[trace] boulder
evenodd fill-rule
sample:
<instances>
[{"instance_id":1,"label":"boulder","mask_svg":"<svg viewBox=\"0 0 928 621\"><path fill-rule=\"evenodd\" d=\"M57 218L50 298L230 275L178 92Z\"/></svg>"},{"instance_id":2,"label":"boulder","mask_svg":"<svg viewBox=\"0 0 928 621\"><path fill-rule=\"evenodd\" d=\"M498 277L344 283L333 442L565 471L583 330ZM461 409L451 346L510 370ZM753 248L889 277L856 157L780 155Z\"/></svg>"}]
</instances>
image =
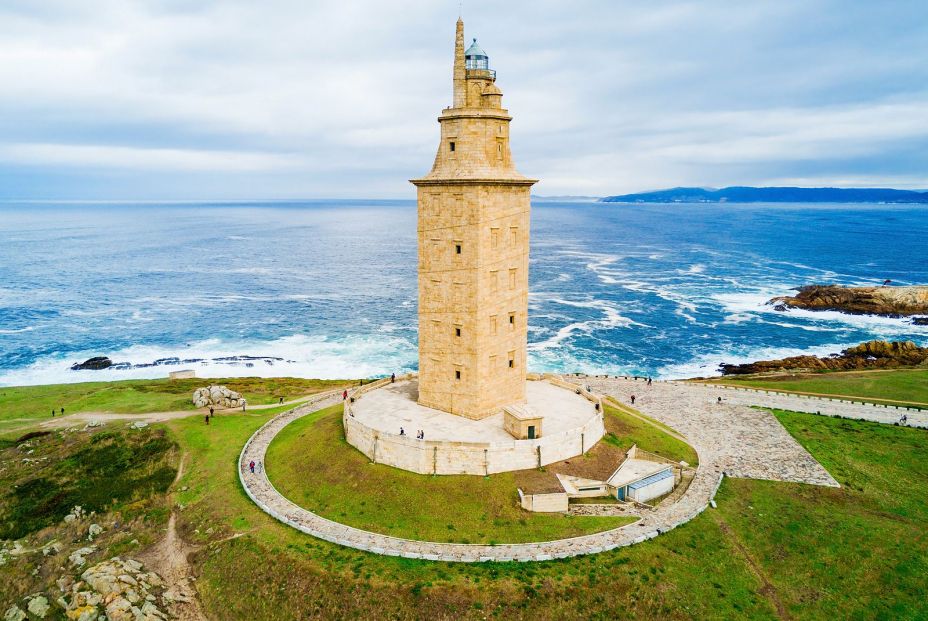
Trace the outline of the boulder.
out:
<instances>
[{"instance_id":1,"label":"boulder","mask_svg":"<svg viewBox=\"0 0 928 621\"><path fill-rule=\"evenodd\" d=\"M27 608L30 613L40 618L45 618L49 611L50 606L46 597L40 595L29 600Z\"/></svg>"},{"instance_id":2,"label":"boulder","mask_svg":"<svg viewBox=\"0 0 928 621\"><path fill-rule=\"evenodd\" d=\"M243 401L242 395L223 386L210 386L196 389L193 394L192 399L193 404L198 408L211 406L215 406L229 408L239 407Z\"/></svg>"}]
</instances>

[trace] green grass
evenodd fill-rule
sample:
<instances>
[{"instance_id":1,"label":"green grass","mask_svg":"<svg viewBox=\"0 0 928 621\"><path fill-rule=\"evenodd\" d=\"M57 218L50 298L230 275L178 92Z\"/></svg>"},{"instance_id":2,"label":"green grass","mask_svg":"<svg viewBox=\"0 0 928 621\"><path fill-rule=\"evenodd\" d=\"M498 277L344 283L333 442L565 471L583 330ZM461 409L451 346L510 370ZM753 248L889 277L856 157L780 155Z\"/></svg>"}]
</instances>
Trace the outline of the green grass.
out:
<instances>
[{"instance_id":1,"label":"green grass","mask_svg":"<svg viewBox=\"0 0 928 621\"><path fill-rule=\"evenodd\" d=\"M183 380L130 380L114 382L98 382L17 387L0 387L0 432L7 432L27 426L35 421L50 418L53 408L58 416L61 408L65 408L65 414L88 412L140 413L171 411L195 410L190 398L196 388L212 384L221 384L244 395L251 405L274 403L282 396L287 400L345 384L344 380L310 380L295 378L230 378L216 379L198 378Z\"/></svg>"},{"instance_id":2,"label":"green grass","mask_svg":"<svg viewBox=\"0 0 928 621\"><path fill-rule=\"evenodd\" d=\"M372 555L320 541L277 522L252 504L238 484L236 463L242 444L274 411L254 412L243 415L222 415L207 427L198 415L165 423L187 458L177 500L183 507L178 516L185 536L202 546L193 558L198 588L208 616L215 619L431 618L440 619L809 619L813 620L858 619L916 620L928 618L928 543L923 531L928 519L928 433L920 430L777 411L778 420L844 485L841 489L726 478L717 497L718 509L710 509L682 527L638 545L598 555L541 563L446 564ZM0 566L0 583L28 576L28 565ZM22 456L4 452L1 468L15 467ZM660 449L676 457L682 449L666 446ZM0 609L12 600L0 597ZM408 514L419 508L403 507Z\"/></svg>"},{"instance_id":3,"label":"green grass","mask_svg":"<svg viewBox=\"0 0 928 621\"><path fill-rule=\"evenodd\" d=\"M906 402L928 403L928 369L900 369L883 371L839 372L807 373L799 375L727 377L711 381L717 383L773 390L806 392L827 395L837 395L852 396L859 400L895 404Z\"/></svg>"},{"instance_id":4,"label":"green grass","mask_svg":"<svg viewBox=\"0 0 928 621\"><path fill-rule=\"evenodd\" d=\"M656 454L676 462L685 461L691 466L695 467L698 463L698 457L695 451L689 444L672 436L665 432L666 426L642 416L643 420L627 414L622 410L631 409L626 406L617 407L607 404L604 407L605 414L613 419L611 423L607 423L607 427L610 431L603 441L611 443L624 449L630 448L632 444L637 444L640 449ZM638 414L637 410L631 410Z\"/></svg>"},{"instance_id":5,"label":"green grass","mask_svg":"<svg viewBox=\"0 0 928 621\"><path fill-rule=\"evenodd\" d=\"M366 530L410 539L465 543L508 543L557 539L610 529L632 522L635 518L579 517L557 514L530 513L520 508L517 490L520 485L520 472L501 473L488 476L433 476L417 474L380 464L371 464L366 456L345 441L341 419L342 406L338 405L302 418L285 427L270 445L265 464L270 479L282 494L302 506L330 519Z\"/></svg>"},{"instance_id":6,"label":"green grass","mask_svg":"<svg viewBox=\"0 0 928 621\"><path fill-rule=\"evenodd\" d=\"M922 527L928 520L927 434L922 431L801 414L776 413L792 434L812 451L845 487L834 489L786 483L725 479L717 498L719 504L686 525L640 545L603 554L548 563L467 565L434 563L374 556L327 544L268 521L245 503L222 496L217 502L230 518L215 520L212 509L194 512L206 523L235 519L248 535L224 543L202 559L200 587L209 611L221 620L255 616L269 619L346 617L436 618L506 618L569 619L606 618L694 619L777 619L783 615L798 619L920 619L928 616L924 577L928 553ZM233 450L228 450L228 463L234 463Z\"/></svg>"},{"instance_id":7,"label":"green grass","mask_svg":"<svg viewBox=\"0 0 928 621\"><path fill-rule=\"evenodd\" d=\"M82 506L86 512L122 511L129 503L165 493L177 473L172 464L177 446L162 430L143 429L134 431L100 431L91 435L81 434L76 441L55 443L45 436L19 446L9 446L0 453L0 461L9 465L0 474L0 513L0 539L17 539L58 522L76 505ZM24 462L22 455L27 455L32 462Z\"/></svg>"},{"instance_id":8,"label":"green grass","mask_svg":"<svg viewBox=\"0 0 928 621\"><path fill-rule=\"evenodd\" d=\"M756 561L792 616L811 619L928 619L928 589L924 578L928 570L928 541L925 537L928 507L928 433L913 429L778 411L776 416L843 486L839 489L756 481L728 480L718 495L719 511L714 515L723 520Z\"/></svg>"}]
</instances>

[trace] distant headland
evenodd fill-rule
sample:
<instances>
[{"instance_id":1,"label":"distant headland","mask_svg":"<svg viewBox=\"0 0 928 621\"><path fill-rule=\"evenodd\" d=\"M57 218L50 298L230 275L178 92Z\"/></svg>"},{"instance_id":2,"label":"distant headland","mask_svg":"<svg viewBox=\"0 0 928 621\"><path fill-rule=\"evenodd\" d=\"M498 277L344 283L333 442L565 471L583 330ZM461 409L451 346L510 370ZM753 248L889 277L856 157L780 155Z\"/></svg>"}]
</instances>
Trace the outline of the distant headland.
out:
<instances>
[{"instance_id":1,"label":"distant headland","mask_svg":"<svg viewBox=\"0 0 928 621\"><path fill-rule=\"evenodd\" d=\"M640 193L603 197L601 202L646 203L719 203L723 202L742 203L922 203L928 204L928 191L905 190L885 188L841 188L759 187L735 186L720 189L689 187L681 187Z\"/></svg>"}]
</instances>

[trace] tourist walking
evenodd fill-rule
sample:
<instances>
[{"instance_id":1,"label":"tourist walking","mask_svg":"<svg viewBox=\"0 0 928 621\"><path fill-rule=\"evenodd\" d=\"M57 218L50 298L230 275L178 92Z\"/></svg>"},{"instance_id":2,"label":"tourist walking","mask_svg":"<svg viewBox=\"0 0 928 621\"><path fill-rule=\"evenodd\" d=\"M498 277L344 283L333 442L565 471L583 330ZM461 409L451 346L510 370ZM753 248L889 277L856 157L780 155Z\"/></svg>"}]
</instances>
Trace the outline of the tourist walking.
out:
<instances>
[{"instance_id":1,"label":"tourist walking","mask_svg":"<svg viewBox=\"0 0 928 621\"><path fill-rule=\"evenodd\" d=\"M213 417L214 413L214 408L211 406L209 409L209 416L210 418Z\"/></svg>"},{"instance_id":2,"label":"tourist walking","mask_svg":"<svg viewBox=\"0 0 928 621\"><path fill-rule=\"evenodd\" d=\"M285 398L281 397L279 399L279 404L281 404L282 405L284 401L284 399Z\"/></svg>"},{"instance_id":3,"label":"tourist walking","mask_svg":"<svg viewBox=\"0 0 928 621\"><path fill-rule=\"evenodd\" d=\"M64 416L65 412L65 410L62 406L62 408L60 408L60 412L61 416Z\"/></svg>"},{"instance_id":4,"label":"tourist walking","mask_svg":"<svg viewBox=\"0 0 928 621\"><path fill-rule=\"evenodd\" d=\"M403 426L402 428L401 426L399 435L401 436L405 436L405 432Z\"/></svg>"},{"instance_id":5,"label":"tourist walking","mask_svg":"<svg viewBox=\"0 0 928 621\"><path fill-rule=\"evenodd\" d=\"M244 414L246 410L246 400L243 399L242 402L242 410Z\"/></svg>"},{"instance_id":6,"label":"tourist walking","mask_svg":"<svg viewBox=\"0 0 928 621\"><path fill-rule=\"evenodd\" d=\"M51 417L54 417L56 412L57 411L53 408L51 411Z\"/></svg>"},{"instance_id":7,"label":"tourist walking","mask_svg":"<svg viewBox=\"0 0 928 621\"><path fill-rule=\"evenodd\" d=\"M391 373L391 383L395 383L396 376L395 373Z\"/></svg>"},{"instance_id":8,"label":"tourist walking","mask_svg":"<svg viewBox=\"0 0 928 621\"><path fill-rule=\"evenodd\" d=\"M205 424L208 425L210 424L210 417L209 415L205 415L204 417L205 421Z\"/></svg>"},{"instance_id":9,"label":"tourist walking","mask_svg":"<svg viewBox=\"0 0 928 621\"><path fill-rule=\"evenodd\" d=\"M252 460L249 465L251 473L254 474L255 470L255 462Z\"/></svg>"},{"instance_id":10,"label":"tourist walking","mask_svg":"<svg viewBox=\"0 0 928 621\"><path fill-rule=\"evenodd\" d=\"M635 399L636 399L635 395L631 395L630 398L631 404L634 405L635 403Z\"/></svg>"},{"instance_id":11,"label":"tourist walking","mask_svg":"<svg viewBox=\"0 0 928 621\"><path fill-rule=\"evenodd\" d=\"M342 397L343 397L343 401L348 399L348 393L347 389L344 389Z\"/></svg>"}]
</instances>

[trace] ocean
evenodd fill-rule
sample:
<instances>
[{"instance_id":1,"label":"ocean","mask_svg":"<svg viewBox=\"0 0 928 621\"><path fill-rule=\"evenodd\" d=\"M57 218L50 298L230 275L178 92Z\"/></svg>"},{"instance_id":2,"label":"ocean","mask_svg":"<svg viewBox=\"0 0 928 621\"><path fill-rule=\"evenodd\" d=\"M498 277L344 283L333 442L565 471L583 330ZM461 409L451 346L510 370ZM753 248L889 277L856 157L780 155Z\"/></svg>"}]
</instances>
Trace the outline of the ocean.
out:
<instances>
[{"instance_id":1,"label":"ocean","mask_svg":"<svg viewBox=\"0 0 928 621\"><path fill-rule=\"evenodd\" d=\"M369 377L416 369L416 213L414 201L322 200L293 202L94 204L0 204L0 386L167 376L167 371L193 367L200 376ZM720 362L737 363L804 353L828 354L869 339L907 339L928 345L928 329L903 319L793 310L779 313L764 302L806 283L836 283L854 285L928 283L928 207L912 205L620 204L539 202L533 206L529 314L529 366L531 370L646 375L667 378L714 375ZM122 365L102 371L71 371L70 365L101 354Z\"/></svg>"}]
</instances>

